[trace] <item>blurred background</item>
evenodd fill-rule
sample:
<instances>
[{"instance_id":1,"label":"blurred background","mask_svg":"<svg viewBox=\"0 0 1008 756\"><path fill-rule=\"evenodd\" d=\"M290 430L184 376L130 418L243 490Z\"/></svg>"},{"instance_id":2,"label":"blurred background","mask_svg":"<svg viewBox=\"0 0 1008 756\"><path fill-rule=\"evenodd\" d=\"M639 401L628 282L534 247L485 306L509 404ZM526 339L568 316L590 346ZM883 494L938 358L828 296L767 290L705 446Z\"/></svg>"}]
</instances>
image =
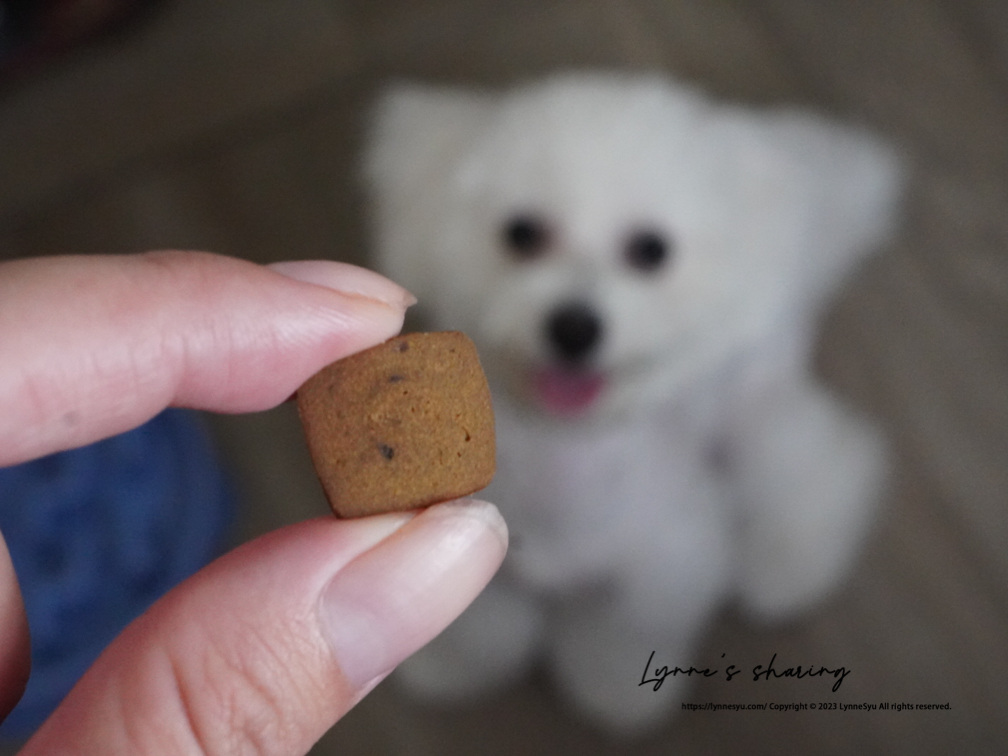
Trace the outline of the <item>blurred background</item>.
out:
<instances>
[{"instance_id":1,"label":"blurred background","mask_svg":"<svg viewBox=\"0 0 1008 756\"><path fill-rule=\"evenodd\" d=\"M894 444L896 471L880 525L847 588L819 611L785 628L753 628L727 609L711 629L701 656L764 663L775 653L790 664L842 663L849 671L838 702L950 702L952 710L924 712L682 712L669 727L642 743L612 744L569 717L540 678L463 712L418 708L385 682L319 743L316 754L699 754L724 753L881 754L998 753L1008 741L1008 255L1008 4L993 0L216 0L162 0L152 3L85 0L34 4L68 11L49 23L46 40L28 51L11 20L33 3L6 2L0 37L0 257L198 247L262 262L320 256L367 264L368 244L356 163L369 102L390 77L495 87L572 66L665 71L699 83L718 94L754 104L794 103L868 125L902 147L912 168L901 234L852 280L825 323L817 364L826 382L882 424ZM237 488L237 541L326 510L291 406L258 415L210 418L211 429ZM691 700L725 703L828 700L806 679L727 689L721 680L700 681ZM111 20L112 32L93 38Z\"/></svg>"}]
</instances>

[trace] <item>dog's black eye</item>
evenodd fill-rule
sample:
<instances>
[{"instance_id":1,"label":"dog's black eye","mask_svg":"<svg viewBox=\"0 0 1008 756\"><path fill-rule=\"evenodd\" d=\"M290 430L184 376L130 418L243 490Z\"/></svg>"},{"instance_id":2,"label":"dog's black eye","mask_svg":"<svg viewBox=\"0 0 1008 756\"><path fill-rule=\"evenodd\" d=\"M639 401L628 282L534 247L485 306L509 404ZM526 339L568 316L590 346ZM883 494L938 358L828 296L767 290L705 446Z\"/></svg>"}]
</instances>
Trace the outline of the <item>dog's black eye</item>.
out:
<instances>
[{"instance_id":1,"label":"dog's black eye","mask_svg":"<svg viewBox=\"0 0 1008 756\"><path fill-rule=\"evenodd\" d=\"M516 257L523 259L529 259L537 256L544 251L549 241L549 231L544 221L534 216L528 215L516 215L506 222L503 229L503 241L510 252Z\"/></svg>"},{"instance_id":2,"label":"dog's black eye","mask_svg":"<svg viewBox=\"0 0 1008 756\"><path fill-rule=\"evenodd\" d=\"M628 264L639 271L649 272L655 270L663 265L671 254L671 246L669 241L664 235L652 230L635 231L629 238L625 248L625 257Z\"/></svg>"}]
</instances>

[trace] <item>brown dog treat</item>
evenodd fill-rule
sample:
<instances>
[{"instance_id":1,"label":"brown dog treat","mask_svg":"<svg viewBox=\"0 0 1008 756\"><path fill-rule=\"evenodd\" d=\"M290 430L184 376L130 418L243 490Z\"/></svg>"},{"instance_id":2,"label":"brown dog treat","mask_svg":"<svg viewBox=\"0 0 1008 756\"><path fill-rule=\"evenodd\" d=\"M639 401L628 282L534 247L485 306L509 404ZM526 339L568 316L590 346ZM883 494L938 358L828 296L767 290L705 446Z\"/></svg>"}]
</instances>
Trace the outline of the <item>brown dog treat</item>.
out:
<instances>
[{"instance_id":1,"label":"brown dog treat","mask_svg":"<svg viewBox=\"0 0 1008 756\"><path fill-rule=\"evenodd\" d=\"M467 495L488 485L495 471L494 418L488 385L472 341L462 332L406 334L331 364L307 381L298 391L297 404L313 462L333 511L340 517L354 517L415 508Z\"/></svg>"}]
</instances>

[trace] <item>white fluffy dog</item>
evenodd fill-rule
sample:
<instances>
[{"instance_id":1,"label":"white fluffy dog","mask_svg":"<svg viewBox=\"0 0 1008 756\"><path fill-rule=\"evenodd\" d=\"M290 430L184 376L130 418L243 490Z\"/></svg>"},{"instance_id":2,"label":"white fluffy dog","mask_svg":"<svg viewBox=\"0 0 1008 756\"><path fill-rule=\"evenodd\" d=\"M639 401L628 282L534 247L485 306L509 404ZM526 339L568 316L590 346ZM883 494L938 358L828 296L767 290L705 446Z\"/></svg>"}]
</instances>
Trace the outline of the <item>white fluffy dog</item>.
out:
<instances>
[{"instance_id":1,"label":"white fluffy dog","mask_svg":"<svg viewBox=\"0 0 1008 756\"><path fill-rule=\"evenodd\" d=\"M809 365L819 314L847 273L891 229L899 183L893 153L867 134L791 110L759 111L718 103L679 83L655 77L569 74L500 94L409 86L391 88L379 106L365 166L374 205L378 267L414 292L434 328L465 330L476 342L492 386L498 425L498 472L485 497L499 505L512 531L511 549L502 572L460 619L402 667L399 679L416 692L443 700L462 699L509 682L536 663L547 663L562 691L594 721L613 730L634 731L656 724L684 695L685 677L669 677L659 691L639 684L652 651L655 664L689 668L704 623L733 596L760 618L776 619L818 600L842 579L866 533L884 476L883 445L872 427L854 415L812 377Z\"/></svg>"}]
</instances>

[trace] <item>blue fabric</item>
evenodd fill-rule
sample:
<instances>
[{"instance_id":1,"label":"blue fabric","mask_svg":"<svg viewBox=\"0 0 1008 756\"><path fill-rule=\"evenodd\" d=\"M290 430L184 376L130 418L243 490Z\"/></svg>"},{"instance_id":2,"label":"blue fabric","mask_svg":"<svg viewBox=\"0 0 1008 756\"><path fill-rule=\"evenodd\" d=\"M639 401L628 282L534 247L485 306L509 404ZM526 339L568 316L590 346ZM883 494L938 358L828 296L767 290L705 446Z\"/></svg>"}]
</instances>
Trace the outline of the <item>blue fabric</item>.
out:
<instances>
[{"instance_id":1,"label":"blue fabric","mask_svg":"<svg viewBox=\"0 0 1008 756\"><path fill-rule=\"evenodd\" d=\"M26 738L38 727L107 644L130 622L166 591L217 556L225 545L234 511L229 484L218 463L209 438L196 412L170 409L133 431L78 449L59 453L14 467L0 468L0 530L5 536L24 597L32 640L32 671L24 698L0 728L0 737Z\"/></svg>"}]
</instances>

